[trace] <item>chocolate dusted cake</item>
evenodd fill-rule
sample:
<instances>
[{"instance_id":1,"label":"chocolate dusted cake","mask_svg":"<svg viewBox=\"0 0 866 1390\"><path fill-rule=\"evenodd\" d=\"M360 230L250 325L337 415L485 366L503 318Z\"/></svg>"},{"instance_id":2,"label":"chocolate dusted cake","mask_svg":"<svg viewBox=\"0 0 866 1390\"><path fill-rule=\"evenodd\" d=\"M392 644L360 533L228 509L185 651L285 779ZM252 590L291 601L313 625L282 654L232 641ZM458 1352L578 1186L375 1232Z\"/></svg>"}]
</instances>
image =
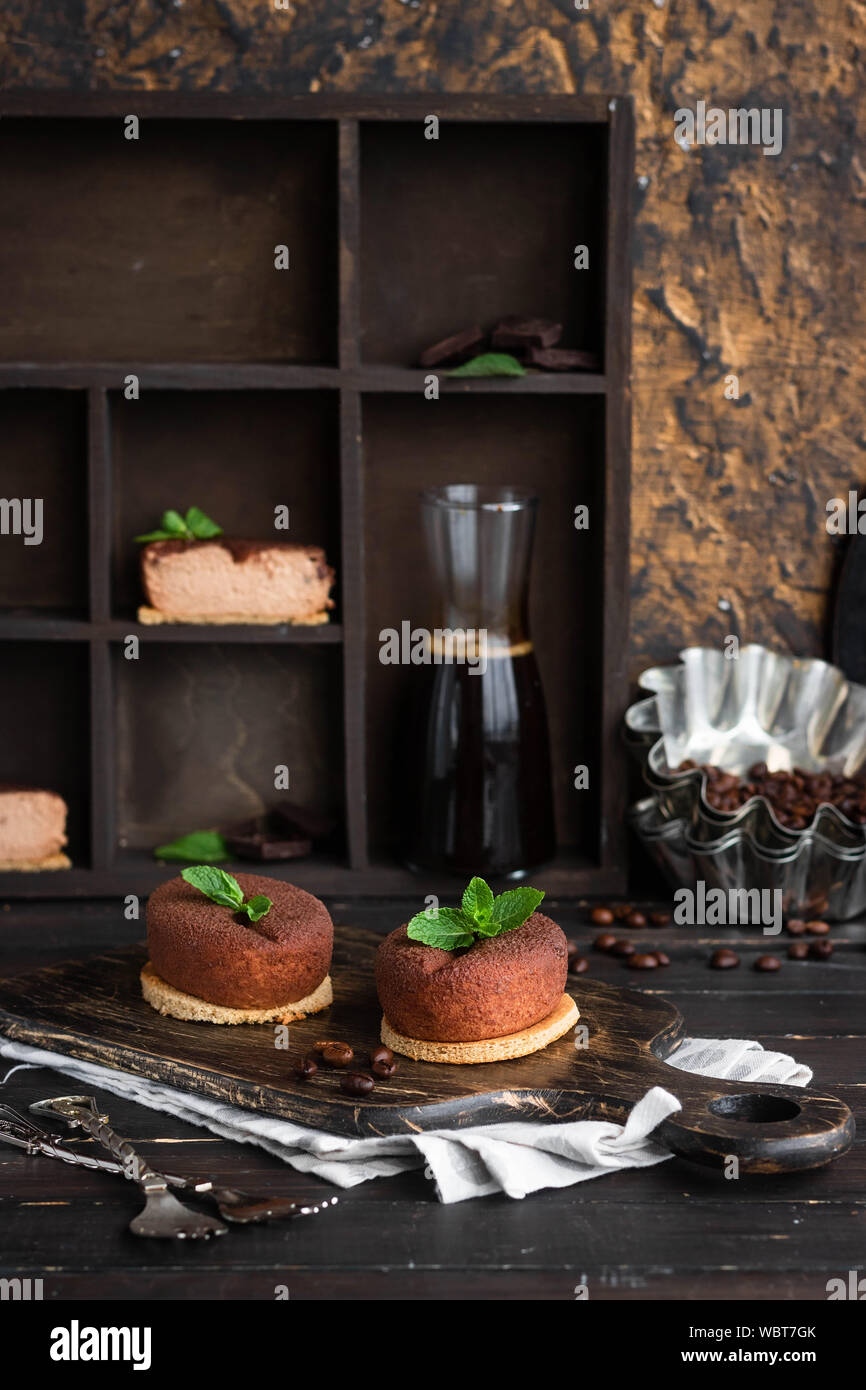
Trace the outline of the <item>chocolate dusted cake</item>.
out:
<instances>
[{"instance_id":1,"label":"chocolate dusted cake","mask_svg":"<svg viewBox=\"0 0 866 1390\"><path fill-rule=\"evenodd\" d=\"M148 604L139 608L139 621L146 624L171 623L241 623L314 625L327 622L334 604L329 595L335 576L321 547L274 540L265 541L230 538L221 535L208 539L161 539L148 542L141 551L141 577Z\"/></svg>"},{"instance_id":2,"label":"chocolate dusted cake","mask_svg":"<svg viewBox=\"0 0 866 1390\"><path fill-rule=\"evenodd\" d=\"M388 935L376 951L376 985L383 1012L381 1039L386 1045L413 1058L458 1063L501 1060L537 1051L568 1031L579 1018L575 1003L564 993L568 970L568 946L560 926L536 910L516 925L495 930L497 923L485 918L476 932L469 923L465 935L460 935L460 912L445 909L440 919L453 929L455 945L443 948L432 943L436 940L439 912L427 915L428 931L422 913ZM507 901L522 893L543 897L530 888L503 894L496 902Z\"/></svg>"},{"instance_id":3,"label":"chocolate dusted cake","mask_svg":"<svg viewBox=\"0 0 866 1390\"><path fill-rule=\"evenodd\" d=\"M298 887L270 877L242 873L236 877L221 875L238 886L245 899L270 901L270 908L253 922L231 905L217 903L179 876L156 888L147 904L147 934L150 959L141 974L144 997L159 1011L183 1018L222 1023L288 1022L324 1008L333 1001L329 973L333 944L333 923L324 903Z\"/></svg>"}]
</instances>

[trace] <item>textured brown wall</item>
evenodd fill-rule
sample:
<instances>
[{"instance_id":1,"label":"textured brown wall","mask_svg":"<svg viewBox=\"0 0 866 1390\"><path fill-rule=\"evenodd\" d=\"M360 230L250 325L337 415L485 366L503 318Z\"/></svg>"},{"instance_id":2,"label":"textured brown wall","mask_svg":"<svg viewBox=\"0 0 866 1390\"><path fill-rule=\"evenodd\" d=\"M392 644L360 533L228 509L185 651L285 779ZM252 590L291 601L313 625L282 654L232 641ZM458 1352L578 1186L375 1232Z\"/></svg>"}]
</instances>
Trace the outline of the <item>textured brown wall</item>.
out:
<instances>
[{"instance_id":1,"label":"textured brown wall","mask_svg":"<svg viewBox=\"0 0 866 1390\"><path fill-rule=\"evenodd\" d=\"M866 446L863 269L866 162L857 151L864 124L864 94L858 75L866 33L863 0L754 0L735 6L692 0L590 0L586 12L563 0L298 0L280 10L269 0L156 0L108 5L102 0L6 0L0 30L3 85L59 88L197 88L296 92L317 90L631 92L637 113L637 227L634 313L633 608L632 668L671 657L687 640L717 641L729 631L794 651L822 652L827 596L836 553L823 525L826 500L860 483ZM673 140L673 111L703 98L710 104L783 108L785 148L775 159L752 147L704 147L683 152ZM739 375L741 399L724 399L724 376Z\"/></svg>"}]
</instances>

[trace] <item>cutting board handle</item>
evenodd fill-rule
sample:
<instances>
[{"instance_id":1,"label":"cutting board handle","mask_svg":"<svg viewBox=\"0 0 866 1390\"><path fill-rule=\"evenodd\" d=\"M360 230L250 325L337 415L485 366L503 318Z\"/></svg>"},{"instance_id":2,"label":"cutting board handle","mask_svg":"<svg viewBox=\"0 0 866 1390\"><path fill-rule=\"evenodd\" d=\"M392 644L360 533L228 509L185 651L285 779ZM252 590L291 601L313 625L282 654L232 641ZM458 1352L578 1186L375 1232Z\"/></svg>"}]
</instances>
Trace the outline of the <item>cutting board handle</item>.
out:
<instances>
[{"instance_id":1,"label":"cutting board handle","mask_svg":"<svg viewBox=\"0 0 866 1390\"><path fill-rule=\"evenodd\" d=\"M818 1094L808 1088L724 1080L682 1072L657 1062L653 1081L677 1096L683 1108L663 1122L652 1136L680 1156L703 1165L718 1168L733 1177L743 1173L777 1173L811 1168L829 1162L852 1146L855 1128L853 1116L848 1106L835 1097Z\"/></svg>"}]
</instances>

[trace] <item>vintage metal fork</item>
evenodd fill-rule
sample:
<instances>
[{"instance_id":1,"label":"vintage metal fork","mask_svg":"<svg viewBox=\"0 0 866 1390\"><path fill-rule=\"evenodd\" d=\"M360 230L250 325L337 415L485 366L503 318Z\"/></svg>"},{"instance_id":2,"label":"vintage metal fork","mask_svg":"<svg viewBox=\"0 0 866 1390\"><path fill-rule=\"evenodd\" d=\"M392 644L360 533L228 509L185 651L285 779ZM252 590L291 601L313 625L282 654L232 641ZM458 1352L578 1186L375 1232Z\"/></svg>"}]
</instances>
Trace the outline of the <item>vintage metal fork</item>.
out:
<instances>
[{"instance_id":1,"label":"vintage metal fork","mask_svg":"<svg viewBox=\"0 0 866 1390\"><path fill-rule=\"evenodd\" d=\"M145 1194L146 1202L143 1210L129 1225L132 1234L156 1238L205 1239L226 1233L228 1228L220 1222L183 1205L170 1191L167 1178L152 1168L135 1150L130 1142L117 1135L108 1125L108 1117L100 1114L93 1097L81 1096L66 1096L34 1103L29 1109L35 1114L63 1120L73 1128L81 1128L106 1148L119 1163L125 1177L137 1184Z\"/></svg>"},{"instance_id":2,"label":"vintage metal fork","mask_svg":"<svg viewBox=\"0 0 866 1390\"><path fill-rule=\"evenodd\" d=\"M317 1204L306 1205L281 1197L256 1197L233 1188L222 1186L210 1178L194 1179L166 1173L162 1175L170 1187L212 1199L224 1220L237 1224L251 1224L271 1220L313 1215L338 1203L338 1197L326 1198ZM99 1159L65 1147L63 1137L50 1133L0 1101L0 1139L48 1156L57 1158L71 1164L126 1176L122 1163Z\"/></svg>"}]
</instances>

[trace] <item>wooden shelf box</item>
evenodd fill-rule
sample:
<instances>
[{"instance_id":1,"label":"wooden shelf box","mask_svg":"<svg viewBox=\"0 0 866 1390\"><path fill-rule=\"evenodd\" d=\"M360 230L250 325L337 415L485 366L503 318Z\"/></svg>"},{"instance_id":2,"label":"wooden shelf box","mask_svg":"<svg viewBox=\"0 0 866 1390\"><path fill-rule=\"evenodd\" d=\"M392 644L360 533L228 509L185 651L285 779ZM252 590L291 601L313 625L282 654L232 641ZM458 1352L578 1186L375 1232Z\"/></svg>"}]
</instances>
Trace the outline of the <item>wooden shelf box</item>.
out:
<instances>
[{"instance_id":1,"label":"wooden shelf box","mask_svg":"<svg viewBox=\"0 0 866 1390\"><path fill-rule=\"evenodd\" d=\"M70 804L70 872L0 875L0 896L143 894L174 870L152 860L152 846L179 833L243 816L273 797L273 766L289 765L292 798L330 810L342 827L328 853L270 869L324 894L453 892L456 884L415 878L400 865L400 824L412 777L394 753L407 672L378 663L378 631L403 620L431 624L433 595L424 568L417 493L435 483L466 481L532 486L541 497L530 616L549 708L559 856L532 880L559 896L618 891L625 883L624 779L617 727L627 700L630 396L630 217L634 123L628 98L439 96L396 99L47 92L0 97L0 163L6 195L0 207L0 408L6 497L43 497L46 530L40 547L0 536L0 712L5 732L0 778L56 787ZM333 622L317 628L140 627L136 534L153 526L164 508L196 503L237 534L272 537L275 506L290 507L292 539L323 545L337 573ZM563 343L598 353L598 372L440 380L441 399L426 401L419 351L475 320L487 327L508 312L540 313L564 321ZM574 791L573 767L591 766L591 790ZM577 504L590 506L590 531L573 530ZM574 269L574 246L589 246L590 270ZM139 140L123 138L127 115L139 116ZM274 269L276 246L289 246L289 270ZM425 139L428 114L439 116L439 140ZM125 658L127 636L139 636L138 660ZM139 378L138 400L123 393L129 375Z\"/></svg>"}]
</instances>

